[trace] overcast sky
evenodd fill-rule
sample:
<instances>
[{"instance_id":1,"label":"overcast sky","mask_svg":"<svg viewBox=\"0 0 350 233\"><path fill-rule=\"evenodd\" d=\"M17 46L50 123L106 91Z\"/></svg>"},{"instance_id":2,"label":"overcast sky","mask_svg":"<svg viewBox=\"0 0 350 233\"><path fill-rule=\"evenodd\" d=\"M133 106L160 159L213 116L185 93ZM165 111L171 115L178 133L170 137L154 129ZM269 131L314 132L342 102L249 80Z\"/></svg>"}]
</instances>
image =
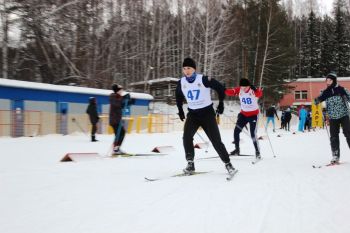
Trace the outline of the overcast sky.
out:
<instances>
[{"instance_id":1,"label":"overcast sky","mask_svg":"<svg viewBox=\"0 0 350 233\"><path fill-rule=\"evenodd\" d=\"M321 7L323 8L324 6L325 12L327 12L328 14L331 13L333 5L333 0L319 0L321 3Z\"/></svg>"},{"instance_id":2,"label":"overcast sky","mask_svg":"<svg viewBox=\"0 0 350 233\"><path fill-rule=\"evenodd\" d=\"M294 12L296 15L300 15L305 14L303 15L308 15L310 8L314 9L315 12L320 14L322 15L326 14L331 15L332 10L333 6L333 1L335 0L292 0L293 4ZM284 2L288 5L289 2L290 4L290 0L284 0ZM310 6L313 5L313 7Z\"/></svg>"}]
</instances>

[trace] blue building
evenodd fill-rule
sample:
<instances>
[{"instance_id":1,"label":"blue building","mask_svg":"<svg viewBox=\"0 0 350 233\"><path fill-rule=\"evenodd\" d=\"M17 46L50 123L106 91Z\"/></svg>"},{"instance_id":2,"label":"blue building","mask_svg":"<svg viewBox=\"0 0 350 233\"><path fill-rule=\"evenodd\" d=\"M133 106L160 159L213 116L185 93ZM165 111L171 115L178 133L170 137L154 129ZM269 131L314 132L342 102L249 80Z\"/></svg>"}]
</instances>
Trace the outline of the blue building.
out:
<instances>
[{"instance_id":1,"label":"blue building","mask_svg":"<svg viewBox=\"0 0 350 233\"><path fill-rule=\"evenodd\" d=\"M87 114L85 113L88 103L89 97L94 97L97 99L98 111L102 117L100 122L99 133L106 133L108 130L109 96L112 92L111 90L106 90L91 88L57 85L22 81L5 79L0 79L0 136L13 136L13 137L49 134L68 134L77 131L89 131L89 124ZM148 94L130 92L130 94L134 102L126 111L126 115L131 115L135 116L148 114L149 104L154 98Z\"/></svg>"}]
</instances>

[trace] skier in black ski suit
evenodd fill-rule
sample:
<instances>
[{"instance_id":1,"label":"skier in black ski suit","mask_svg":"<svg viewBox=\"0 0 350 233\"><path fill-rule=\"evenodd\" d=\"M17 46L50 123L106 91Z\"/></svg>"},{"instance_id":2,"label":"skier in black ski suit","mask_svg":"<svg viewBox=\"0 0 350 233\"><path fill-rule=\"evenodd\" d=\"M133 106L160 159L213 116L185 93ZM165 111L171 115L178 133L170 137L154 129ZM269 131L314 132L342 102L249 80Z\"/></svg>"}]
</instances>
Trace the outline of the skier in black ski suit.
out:
<instances>
[{"instance_id":1,"label":"skier in black ski suit","mask_svg":"<svg viewBox=\"0 0 350 233\"><path fill-rule=\"evenodd\" d=\"M340 126L342 126L343 132L350 149L350 125L349 114L348 103L350 99L350 94L348 90L341 86L337 84L337 76L333 73L329 73L326 78L327 87L321 94L321 95L314 100L315 104L318 104L326 100L326 110L328 114L329 118L330 130L330 139L332 152L332 156L331 164L339 163L340 152L339 143L339 138Z\"/></svg>"},{"instance_id":2,"label":"skier in black ski suit","mask_svg":"<svg viewBox=\"0 0 350 233\"><path fill-rule=\"evenodd\" d=\"M99 120L100 119L98 114L97 107L96 98L94 97L90 97L89 100L89 104L86 110L86 112L89 116L90 122L92 126L91 131L91 141L94 142L99 141L97 140L95 135L97 131L97 124Z\"/></svg>"},{"instance_id":3,"label":"skier in black ski suit","mask_svg":"<svg viewBox=\"0 0 350 233\"><path fill-rule=\"evenodd\" d=\"M176 101L181 121L185 121L183 136L183 144L184 146L186 159L188 163L186 168L184 169L184 173L191 174L195 172L194 159L194 151L193 138L197 130L202 127L221 159L225 164L227 171L231 174L233 174L235 170L230 162L229 154L221 140L219 129L215 117L215 112L213 108L213 104L211 98L210 89L214 89L218 93L219 99L219 104L216 111L217 114L222 114L224 110L224 106L225 90L224 86L214 79L196 73L196 65L194 60L190 58L186 58L183 62L183 70L184 76L178 82L176 90ZM183 103L186 98L188 106L188 113L186 118L183 109Z\"/></svg>"}]
</instances>

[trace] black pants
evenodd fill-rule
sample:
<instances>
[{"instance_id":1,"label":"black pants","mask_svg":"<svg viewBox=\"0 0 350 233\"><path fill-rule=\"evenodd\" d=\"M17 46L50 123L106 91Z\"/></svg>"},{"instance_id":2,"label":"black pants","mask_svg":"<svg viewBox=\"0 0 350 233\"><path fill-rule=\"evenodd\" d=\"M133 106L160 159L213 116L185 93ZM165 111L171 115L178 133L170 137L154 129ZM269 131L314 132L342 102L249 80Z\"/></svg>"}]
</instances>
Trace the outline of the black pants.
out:
<instances>
[{"instance_id":1,"label":"black pants","mask_svg":"<svg viewBox=\"0 0 350 233\"><path fill-rule=\"evenodd\" d=\"M115 137L114 142L114 146L121 146L122 143L124 139L125 135L125 129L124 129L122 121L119 121L119 123L114 125L111 125L114 131ZM119 136L118 133L118 129L119 131Z\"/></svg>"},{"instance_id":2,"label":"black pants","mask_svg":"<svg viewBox=\"0 0 350 233\"><path fill-rule=\"evenodd\" d=\"M256 152L260 152L260 150L257 138L256 139L257 120L258 122L257 115L249 117L244 116L243 114L239 113L238 116L237 123L236 121L236 126L234 130L234 140L236 149L238 149L239 148L240 134L243 129L243 127L245 127L248 122L250 126L250 133Z\"/></svg>"},{"instance_id":3,"label":"black pants","mask_svg":"<svg viewBox=\"0 0 350 233\"><path fill-rule=\"evenodd\" d=\"M339 140L340 126L342 126L343 132L349 147L350 149L350 123L349 116L345 116L339 119L331 119L329 120L330 126L330 135L331 147L333 154L337 154L340 155Z\"/></svg>"},{"instance_id":4,"label":"black pants","mask_svg":"<svg viewBox=\"0 0 350 233\"><path fill-rule=\"evenodd\" d=\"M285 125L285 130L291 131L290 130L290 120L286 120Z\"/></svg>"},{"instance_id":5,"label":"black pants","mask_svg":"<svg viewBox=\"0 0 350 233\"><path fill-rule=\"evenodd\" d=\"M311 127L311 119L307 119L304 126L304 130L308 129L306 130L310 131Z\"/></svg>"},{"instance_id":6,"label":"black pants","mask_svg":"<svg viewBox=\"0 0 350 233\"><path fill-rule=\"evenodd\" d=\"M190 112L187 114L187 118L184 127L183 139L183 143L186 155L186 160L192 160L193 162L194 156L194 151L193 138L199 127L202 127L212 144L218 154L223 162L226 163L230 162L229 154L226 149L224 144L222 143L220 134L218 126L215 117L215 113L212 107L206 111L199 114L194 113Z\"/></svg>"},{"instance_id":7,"label":"black pants","mask_svg":"<svg viewBox=\"0 0 350 233\"><path fill-rule=\"evenodd\" d=\"M95 136L96 132L97 132L97 123L93 124L92 122L91 132L91 136Z\"/></svg>"}]
</instances>

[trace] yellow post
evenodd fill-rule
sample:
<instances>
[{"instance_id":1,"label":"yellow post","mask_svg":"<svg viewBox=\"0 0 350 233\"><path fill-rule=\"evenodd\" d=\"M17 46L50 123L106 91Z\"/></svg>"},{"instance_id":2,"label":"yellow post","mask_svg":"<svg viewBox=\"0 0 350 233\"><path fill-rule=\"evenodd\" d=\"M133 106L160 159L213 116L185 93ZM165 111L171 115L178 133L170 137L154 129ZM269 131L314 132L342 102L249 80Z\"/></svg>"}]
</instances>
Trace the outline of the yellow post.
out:
<instances>
[{"instance_id":1,"label":"yellow post","mask_svg":"<svg viewBox=\"0 0 350 233\"><path fill-rule=\"evenodd\" d=\"M137 117L136 128L136 133L140 133L141 125L141 123L142 117L140 116Z\"/></svg>"},{"instance_id":2,"label":"yellow post","mask_svg":"<svg viewBox=\"0 0 350 233\"><path fill-rule=\"evenodd\" d=\"M148 117L148 133L152 133L152 120L153 118L151 114L149 114Z\"/></svg>"},{"instance_id":3,"label":"yellow post","mask_svg":"<svg viewBox=\"0 0 350 233\"><path fill-rule=\"evenodd\" d=\"M321 104L315 105L313 102L312 105L312 125L313 129L315 127L321 127L319 128L323 127L322 107Z\"/></svg>"},{"instance_id":4,"label":"yellow post","mask_svg":"<svg viewBox=\"0 0 350 233\"><path fill-rule=\"evenodd\" d=\"M127 133L131 133L133 126L134 117L130 117L126 119L129 120L128 125Z\"/></svg>"}]
</instances>

